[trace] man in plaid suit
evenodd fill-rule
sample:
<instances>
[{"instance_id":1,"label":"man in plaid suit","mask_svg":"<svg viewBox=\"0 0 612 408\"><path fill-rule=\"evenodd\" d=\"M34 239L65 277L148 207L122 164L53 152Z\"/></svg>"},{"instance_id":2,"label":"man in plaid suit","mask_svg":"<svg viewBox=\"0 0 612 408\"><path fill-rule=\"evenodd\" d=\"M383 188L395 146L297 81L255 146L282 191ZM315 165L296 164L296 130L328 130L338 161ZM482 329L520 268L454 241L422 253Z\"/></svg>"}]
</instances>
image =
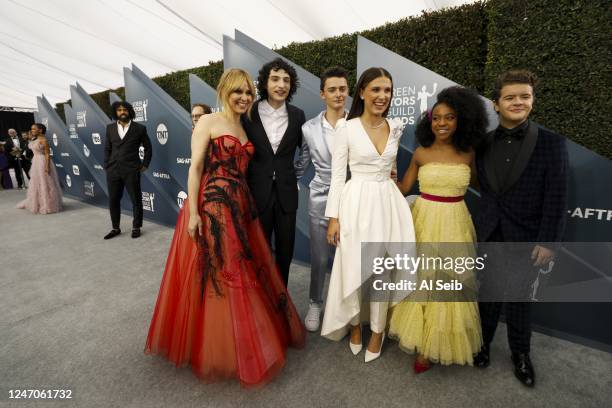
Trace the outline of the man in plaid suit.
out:
<instances>
[{"instance_id":1,"label":"man in plaid suit","mask_svg":"<svg viewBox=\"0 0 612 408\"><path fill-rule=\"evenodd\" d=\"M531 387L535 386L535 373L529 356L530 350L531 324L530 303L526 302L529 285L534 281L540 267L545 267L553 260L555 245L550 244L561 241L565 224L568 174L568 157L564 138L529 121L529 115L533 106L536 78L531 72L524 70L512 70L501 73L496 80L493 92L494 106L499 115L499 127L488 135L487 142L477 157L477 173L481 191L480 206L474 218L479 242L531 243L528 252L510 250L511 244L497 244L499 250L495 256L489 255L484 273L481 278L481 296L479 305L483 334L483 347L473 361L476 366L482 368L489 366L490 344L494 336L501 310L504 304L508 335L515 375L524 385Z\"/></svg>"}]
</instances>

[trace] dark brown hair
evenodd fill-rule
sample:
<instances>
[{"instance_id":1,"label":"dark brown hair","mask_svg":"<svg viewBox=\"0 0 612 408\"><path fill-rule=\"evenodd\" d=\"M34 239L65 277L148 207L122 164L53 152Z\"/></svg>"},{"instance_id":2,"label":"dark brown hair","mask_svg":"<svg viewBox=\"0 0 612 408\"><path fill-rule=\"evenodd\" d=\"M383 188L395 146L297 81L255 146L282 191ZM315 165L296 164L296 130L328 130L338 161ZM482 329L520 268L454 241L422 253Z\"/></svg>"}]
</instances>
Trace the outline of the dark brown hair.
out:
<instances>
[{"instance_id":1,"label":"dark brown hair","mask_svg":"<svg viewBox=\"0 0 612 408\"><path fill-rule=\"evenodd\" d=\"M257 82L257 90L261 101L268 99L267 83L271 72L272 71L284 70L290 77L290 87L286 101L286 102L290 102L293 96L296 92L300 84L295 68L281 58L277 58L262 66L258 73Z\"/></svg>"},{"instance_id":2,"label":"dark brown hair","mask_svg":"<svg viewBox=\"0 0 612 408\"><path fill-rule=\"evenodd\" d=\"M364 71L359 78L354 91L352 104L348 115L347 120L357 117L360 117L364 111L364 101L359 95L361 90L365 89L370 82L380 77L385 77L391 79L391 87L393 92L393 80L391 74L385 69L381 67L371 67ZM382 117L386 117L390 108L390 102L388 108L383 112Z\"/></svg>"},{"instance_id":3,"label":"dark brown hair","mask_svg":"<svg viewBox=\"0 0 612 408\"><path fill-rule=\"evenodd\" d=\"M348 85L349 78L348 80L348 71L342 67L338 66L334 66L336 67L327 68L322 74L320 78L320 90L323 91L325 86L325 81L329 78L335 77L342 78L346 79Z\"/></svg>"},{"instance_id":4,"label":"dark brown hair","mask_svg":"<svg viewBox=\"0 0 612 408\"><path fill-rule=\"evenodd\" d=\"M205 115L207 114L211 114L212 112L212 111L211 107L205 104L201 103L195 103L197 104L193 104L191 110L192 110L196 107L201 107L203 110Z\"/></svg>"},{"instance_id":5,"label":"dark brown hair","mask_svg":"<svg viewBox=\"0 0 612 408\"><path fill-rule=\"evenodd\" d=\"M515 84L527 84L531 86L533 90L535 96L535 88L538 81L536 75L529 71L524 69L516 69L503 72L496 78L494 85L492 97L493 101L497 102L501 96L501 92L502 88L506 85Z\"/></svg>"}]
</instances>

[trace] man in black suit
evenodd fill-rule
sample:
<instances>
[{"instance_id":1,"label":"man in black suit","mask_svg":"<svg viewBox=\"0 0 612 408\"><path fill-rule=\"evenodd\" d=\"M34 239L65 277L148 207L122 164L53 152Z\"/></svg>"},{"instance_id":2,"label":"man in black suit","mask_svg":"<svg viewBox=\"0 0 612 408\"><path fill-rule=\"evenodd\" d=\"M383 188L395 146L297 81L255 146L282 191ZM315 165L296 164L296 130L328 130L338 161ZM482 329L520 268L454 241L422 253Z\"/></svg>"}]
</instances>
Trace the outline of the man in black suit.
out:
<instances>
[{"instance_id":1,"label":"man in black suit","mask_svg":"<svg viewBox=\"0 0 612 408\"><path fill-rule=\"evenodd\" d=\"M535 386L535 373L530 359L531 307L527 293L540 267L545 268L553 260L554 252L563 236L566 213L568 173L568 157L565 138L528 121L534 100L535 76L527 70L513 70L502 73L496 80L493 92L494 106L499 115L499 127L488 135L488 142L477 158L477 170L481 193L480 206L474 217L479 242L504 242L490 246L496 256L489 255L481 281L479 310L481 317L484 345L473 361L480 369L489 366L490 344L494 336L501 310L504 303L508 336L515 376L526 386ZM519 245L510 243L533 243Z\"/></svg>"},{"instance_id":2,"label":"man in black suit","mask_svg":"<svg viewBox=\"0 0 612 408\"><path fill-rule=\"evenodd\" d=\"M298 203L298 195L296 173L294 165L295 154L302 141L302 132L301 128L305 121L305 116L302 110L288 103L296 92L299 82L295 69L283 60L278 58L263 66L259 72L257 87L260 99L252 106L250 118L245 114L242 119L243 126L255 149L255 153L249 164L248 175L248 183L256 203L261 223L270 245L273 232L275 237L274 244L276 261L286 286L288 281L289 270L293 255L295 238L296 214Z\"/></svg>"},{"instance_id":3,"label":"man in black suit","mask_svg":"<svg viewBox=\"0 0 612 408\"><path fill-rule=\"evenodd\" d=\"M33 157L33 152L29 147L30 137L29 132L22 131L21 134L21 138L23 149L21 165L29 181L30 177L29 173L31 166L31 161Z\"/></svg>"},{"instance_id":4,"label":"man in black suit","mask_svg":"<svg viewBox=\"0 0 612 408\"><path fill-rule=\"evenodd\" d=\"M13 168L14 170L19 189L24 188L24 182L22 170L22 160L24 151L27 147L27 143L21 139L15 129L8 129L8 137L2 138L5 143L5 149L8 159L9 167Z\"/></svg>"},{"instance_id":5,"label":"man in black suit","mask_svg":"<svg viewBox=\"0 0 612 408\"><path fill-rule=\"evenodd\" d=\"M147 132L146 127L133 121L135 114L133 107L128 102L116 102L112 104L113 119L117 120L107 126L106 133L104 164L106 171L109 196L109 206L113 228L103 239L110 239L120 234L121 199L125 187L133 205L133 221L132 238L139 238L142 225L143 215L142 194L140 184L141 173L145 171L149 165L152 155L152 147ZM139 155L140 146L144 146L144 159L141 163Z\"/></svg>"}]
</instances>

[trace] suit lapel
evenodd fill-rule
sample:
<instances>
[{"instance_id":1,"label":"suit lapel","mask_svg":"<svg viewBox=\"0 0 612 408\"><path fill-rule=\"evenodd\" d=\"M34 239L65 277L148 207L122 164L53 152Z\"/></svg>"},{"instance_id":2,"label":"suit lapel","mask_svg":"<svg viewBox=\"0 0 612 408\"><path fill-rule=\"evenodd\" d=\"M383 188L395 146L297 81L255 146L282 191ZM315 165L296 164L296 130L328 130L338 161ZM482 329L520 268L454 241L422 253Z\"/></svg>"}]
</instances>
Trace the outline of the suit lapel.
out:
<instances>
[{"instance_id":1,"label":"suit lapel","mask_svg":"<svg viewBox=\"0 0 612 408\"><path fill-rule=\"evenodd\" d=\"M538 137L538 127L535 123L530 121L527 131L519 152L517 157L506 182L502 192L506 191L517 182L524 171L533 153Z\"/></svg>"},{"instance_id":2,"label":"suit lapel","mask_svg":"<svg viewBox=\"0 0 612 408\"><path fill-rule=\"evenodd\" d=\"M259 142L264 145L266 149L272 155L274 155L274 152L262 122L261 118L259 114L259 100L253 107L252 112L251 110L252 121L254 128L254 137L260 137L263 139Z\"/></svg>"},{"instance_id":3,"label":"suit lapel","mask_svg":"<svg viewBox=\"0 0 612 408\"><path fill-rule=\"evenodd\" d=\"M288 114L288 124L287 128L284 133L280 143L278 147L277 152L281 150L284 146L284 145L288 143L289 135L292 125L293 124L295 120L295 116L293 112L293 109L290 109L289 104L286 104L286 106Z\"/></svg>"},{"instance_id":4,"label":"suit lapel","mask_svg":"<svg viewBox=\"0 0 612 408\"><path fill-rule=\"evenodd\" d=\"M484 162L485 176L493 192L499 193L500 189L499 181L495 171L495 165L492 153L492 148L494 140L495 130L492 131L487 134L487 146L486 151L484 155Z\"/></svg>"},{"instance_id":5,"label":"suit lapel","mask_svg":"<svg viewBox=\"0 0 612 408\"><path fill-rule=\"evenodd\" d=\"M123 139L121 139L118 132L118 129L115 125L115 131L117 134L117 138L118 136L120 140L119 144L121 145L135 130L134 131L135 126L133 126L133 122L131 122L129 127Z\"/></svg>"},{"instance_id":6,"label":"suit lapel","mask_svg":"<svg viewBox=\"0 0 612 408\"><path fill-rule=\"evenodd\" d=\"M323 144L325 149L326 155L326 157L331 158L332 147L331 145L332 141L331 139L333 136L333 131L329 134L326 135L325 129L323 124L325 119L323 114L321 117L321 122L319 125L321 130L321 134L323 139Z\"/></svg>"},{"instance_id":7,"label":"suit lapel","mask_svg":"<svg viewBox=\"0 0 612 408\"><path fill-rule=\"evenodd\" d=\"M115 121L111 128L111 132L109 136L109 137L111 140L112 143L113 139L118 140L116 141L121 142L121 140L119 136L117 126L118 126L116 121Z\"/></svg>"}]
</instances>

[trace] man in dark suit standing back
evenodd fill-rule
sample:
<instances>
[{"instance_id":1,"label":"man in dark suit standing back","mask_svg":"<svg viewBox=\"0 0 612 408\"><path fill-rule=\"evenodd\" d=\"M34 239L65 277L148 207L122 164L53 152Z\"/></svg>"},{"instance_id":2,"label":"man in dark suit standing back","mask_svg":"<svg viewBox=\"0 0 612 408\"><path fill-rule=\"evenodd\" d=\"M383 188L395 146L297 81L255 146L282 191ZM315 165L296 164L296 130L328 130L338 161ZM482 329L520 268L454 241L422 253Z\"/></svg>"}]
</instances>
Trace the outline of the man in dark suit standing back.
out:
<instances>
[{"instance_id":1,"label":"man in dark suit standing back","mask_svg":"<svg viewBox=\"0 0 612 408\"><path fill-rule=\"evenodd\" d=\"M276 261L286 286L288 281L289 270L293 255L295 239L296 213L298 204L297 178L294 163L295 154L302 142L302 132L301 128L305 121L305 116L302 110L288 103L298 88L299 82L295 69L282 59L278 58L262 66L259 72L257 86L259 100L252 107L250 117L243 115L242 122L248 136L255 148L254 156L250 162L248 172L248 183L255 200L263 229L270 244L273 232L275 237L274 244Z\"/></svg>"},{"instance_id":2,"label":"man in dark suit standing back","mask_svg":"<svg viewBox=\"0 0 612 408\"><path fill-rule=\"evenodd\" d=\"M120 234L121 199L125 187L127 191L133 206L133 221L132 238L139 238L143 219L142 193L140 183L141 173L147 169L152 157L152 146L145 126L133 121L135 114L133 107L128 102L115 102L112 106L112 111L114 122L107 126L106 133L104 164L106 171L109 196L109 206L112 224L112 229L103 239L110 239ZM139 155L140 146L144 146L144 158L142 162Z\"/></svg>"},{"instance_id":3,"label":"man in dark suit standing back","mask_svg":"<svg viewBox=\"0 0 612 408\"><path fill-rule=\"evenodd\" d=\"M483 336L483 347L474 360L474 365L483 368L489 366L490 348L501 311L504 305L508 338L515 375L525 386L535 386L535 374L530 358L531 318L530 288L540 268L547 269L563 236L566 215L568 172L568 155L565 138L541 127L528 119L534 103L536 79L533 73L525 70L510 70L499 75L495 83L493 93L494 106L499 115L499 127L489 134L487 146L477 155L477 173L482 195L474 219L479 242L492 242L497 243L487 247L496 254L488 257L481 281L479 306Z\"/></svg>"},{"instance_id":4,"label":"man in dark suit standing back","mask_svg":"<svg viewBox=\"0 0 612 408\"><path fill-rule=\"evenodd\" d=\"M15 129L8 129L8 137L0 138L0 141L6 142L5 146L5 150L8 157L9 167L13 168L14 170L19 189L24 188L24 182L22 170L23 166L23 162L25 160L23 155L28 143L21 139Z\"/></svg>"}]
</instances>

